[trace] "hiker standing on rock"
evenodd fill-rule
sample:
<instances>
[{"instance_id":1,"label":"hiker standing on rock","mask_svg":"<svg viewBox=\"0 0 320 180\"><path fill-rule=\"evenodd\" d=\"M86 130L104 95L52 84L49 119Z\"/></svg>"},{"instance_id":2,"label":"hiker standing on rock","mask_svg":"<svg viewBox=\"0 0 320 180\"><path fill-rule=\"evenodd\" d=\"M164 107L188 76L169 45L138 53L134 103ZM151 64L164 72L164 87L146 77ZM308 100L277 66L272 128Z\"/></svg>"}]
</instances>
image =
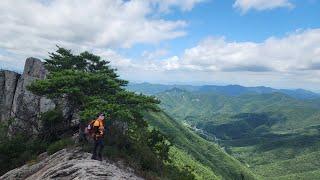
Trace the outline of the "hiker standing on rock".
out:
<instances>
[{"instance_id":1,"label":"hiker standing on rock","mask_svg":"<svg viewBox=\"0 0 320 180\"><path fill-rule=\"evenodd\" d=\"M105 115L104 113L100 113L96 116L99 117L95 120L91 121L87 128L92 137L94 141L93 155L92 155L91 159L102 161L102 151L104 147L104 143L103 138L105 133L105 129L104 124Z\"/></svg>"}]
</instances>

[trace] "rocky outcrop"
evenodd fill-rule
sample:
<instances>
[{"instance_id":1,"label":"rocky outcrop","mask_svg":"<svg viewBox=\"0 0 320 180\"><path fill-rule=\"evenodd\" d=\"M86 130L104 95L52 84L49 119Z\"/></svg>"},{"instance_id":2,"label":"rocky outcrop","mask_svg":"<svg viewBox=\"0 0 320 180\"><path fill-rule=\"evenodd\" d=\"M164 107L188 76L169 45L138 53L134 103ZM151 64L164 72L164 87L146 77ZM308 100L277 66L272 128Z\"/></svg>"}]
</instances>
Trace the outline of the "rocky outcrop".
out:
<instances>
[{"instance_id":1,"label":"rocky outcrop","mask_svg":"<svg viewBox=\"0 0 320 180\"><path fill-rule=\"evenodd\" d=\"M54 103L50 100L43 97L36 96L26 89L27 86L31 84L34 80L39 79L43 79L46 77L47 71L44 67L43 63L39 59L33 58L28 58L26 61L23 73L21 75L15 72L9 71L4 70L0 71L0 102L1 112L0 121L6 120L10 118L14 118L16 120L14 125L10 129L11 132L15 132L15 127L27 126L27 121L33 123L33 127L40 127L39 122L35 121L40 113L48 110L54 108ZM34 131L37 129L31 129Z\"/></svg>"},{"instance_id":2,"label":"rocky outcrop","mask_svg":"<svg viewBox=\"0 0 320 180\"><path fill-rule=\"evenodd\" d=\"M0 70L0 122L2 122L12 118L15 120L9 128L9 135L13 134L18 131L24 130L28 130L28 134L32 131L35 135L42 126L38 120L39 114L45 112L57 106L63 111L63 116L65 120L66 126L72 126L78 124L79 120L79 116L65 98L53 101L44 97L37 96L27 90L27 86L37 79L45 79L48 73L44 66L43 62L38 59L30 57L26 59L23 73L19 74L15 72L4 70Z\"/></svg>"},{"instance_id":3,"label":"rocky outcrop","mask_svg":"<svg viewBox=\"0 0 320 180\"><path fill-rule=\"evenodd\" d=\"M16 88L18 79L19 79L20 75L20 74L11 71L3 70L4 71L0 71L0 121L8 119L11 117L11 108L13 104L13 101Z\"/></svg>"},{"instance_id":4,"label":"rocky outcrop","mask_svg":"<svg viewBox=\"0 0 320 180\"><path fill-rule=\"evenodd\" d=\"M121 165L105 161L99 162L101 161L91 160L91 154L89 153L83 152L79 149L64 149L59 151L52 155L45 158L34 164L30 165L25 165L21 167L10 171L0 177L0 180L17 180L21 179L32 180L63 179L65 180L74 179L93 179L97 180L102 179L111 179L118 180L125 179L140 180L143 179L134 174L133 169Z\"/></svg>"},{"instance_id":5,"label":"rocky outcrop","mask_svg":"<svg viewBox=\"0 0 320 180\"><path fill-rule=\"evenodd\" d=\"M20 127L26 125L28 125L27 121L33 123L33 128L38 127L39 129L40 125L39 122L36 122L36 118L38 117L39 113L54 107L54 103L49 100L40 97L35 95L28 91L26 87L31 84L34 80L39 79L45 79L47 72L43 64L39 59L33 58L28 58L26 61L23 74L20 77L18 81L11 110L11 116L16 118L16 123L19 123L19 125L15 125L12 127ZM11 128L13 132L16 130ZM36 131L36 129L33 130Z\"/></svg>"},{"instance_id":6,"label":"rocky outcrop","mask_svg":"<svg viewBox=\"0 0 320 180\"><path fill-rule=\"evenodd\" d=\"M15 92L13 104L12 109L12 113L22 118L23 120L26 113L24 112L30 112L29 114L37 112L40 112L40 97L33 94L26 89L27 86L31 84L33 80L40 79L44 79L45 77L46 71L44 67L42 62L40 60L33 58L28 58L26 61L23 74L22 75L19 79L17 85L16 91Z\"/></svg>"}]
</instances>

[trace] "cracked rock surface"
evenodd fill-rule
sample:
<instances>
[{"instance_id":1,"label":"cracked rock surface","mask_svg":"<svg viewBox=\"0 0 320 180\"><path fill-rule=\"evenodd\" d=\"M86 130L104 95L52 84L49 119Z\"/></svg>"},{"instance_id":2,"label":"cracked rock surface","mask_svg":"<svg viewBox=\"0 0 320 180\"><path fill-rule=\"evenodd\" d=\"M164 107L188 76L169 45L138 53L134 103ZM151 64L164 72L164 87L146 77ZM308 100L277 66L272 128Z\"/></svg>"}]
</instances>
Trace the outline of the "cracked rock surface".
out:
<instances>
[{"instance_id":1,"label":"cracked rock surface","mask_svg":"<svg viewBox=\"0 0 320 180\"><path fill-rule=\"evenodd\" d=\"M133 170L122 166L120 167L116 164L104 161L100 162L101 161L91 160L91 154L89 153L83 152L78 148L74 149L65 149L61 150L50 156L46 157L41 156L40 161L31 165L27 164L19 168L14 169L1 176L0 180L6 180L4 179L15 180L23 179L32 180L47 180L52 179L67 180L72 179L76 180L85 179L95 180L104 179L118 180L125 179L141 180L143 179L134 174Z\"/></svg>"}]
</instances>

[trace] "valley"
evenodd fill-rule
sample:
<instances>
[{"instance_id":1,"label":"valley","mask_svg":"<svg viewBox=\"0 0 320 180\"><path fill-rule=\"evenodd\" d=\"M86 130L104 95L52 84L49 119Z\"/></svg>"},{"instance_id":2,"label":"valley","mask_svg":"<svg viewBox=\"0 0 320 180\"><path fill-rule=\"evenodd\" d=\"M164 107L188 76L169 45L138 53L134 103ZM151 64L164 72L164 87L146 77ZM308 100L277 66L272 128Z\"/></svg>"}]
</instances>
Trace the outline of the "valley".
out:
<instances>
[{"instance_id":1,"label":"valley","mask_svg":"<svg viewBox=\"0 0 320 180\"><path fill-rule=\"evenodd\" d=\"M275 92L267 93L236 93L232 95L214 91L203 91L198 87L194 87L195 90L175 87L168 89L161 87L166 90L154 94L161 102L160 106L171 116L202 137L218 144L228 153L240 161L249 168L262 179L315 179L319 177L320 169L320 163L318 159L320 156L320 109L319 104L320 100L315 96L314 98L306 98L292 96L292 93ZM140 91L145 91L145 89L140 89ZM291 92L291 90L286 90L286 92Z\"/></svg>"}]
</instances>

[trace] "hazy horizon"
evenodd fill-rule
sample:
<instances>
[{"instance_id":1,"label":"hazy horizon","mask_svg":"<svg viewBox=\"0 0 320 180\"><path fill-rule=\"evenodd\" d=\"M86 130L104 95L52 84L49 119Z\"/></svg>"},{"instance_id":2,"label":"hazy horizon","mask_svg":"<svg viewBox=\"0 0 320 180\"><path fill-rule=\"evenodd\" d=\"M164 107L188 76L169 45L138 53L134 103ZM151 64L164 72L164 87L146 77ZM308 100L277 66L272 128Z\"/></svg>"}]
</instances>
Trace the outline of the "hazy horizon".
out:
<instances>
[{"instance_id":1,"label":"hazy horizon","mask_svg":"<svg viewBox=\"0 0 320 180\"><path fill-rule=\"evenodd\" d=\"M200 86L204 86L209 85L220 86L237 85L245 87L264 87L276 89L283 89L294 90L301 89L311 91L315 93L320 93L320 89L311 89L300 87L283 87L279 86L279 87L264 85L266 84L259 84L251 86L249 85L241 84L237 84L220 82L204 82L198 81L190 82L186 82L180 81L182 82L176 81L159 82L147 81L140 81L130 80L129 83L134 84L140 84L145 83L161 85L181 85ZM23 73L23 69L17 69L11 68L13 69L7 68L1 68L0 66L0 69L13 71L19 73ZM121 75L120 78L122 78Z\"/></svg>"},{"instance_id":2,"label":"hazy horizon","mask_svg":"<svg viewBox=\"0 0 320 180\"><path fill-rule=\"evenodd\" d=\"M263 87L275 89L279 89L294 90L298 90L300 89L310 91L316 93L320 93L320 90L316 90L301 88L298 87L298 88L275 87L262 85L253 86L249 86L238 84L219 83L215 83L197 82L173 82L161 83L153 82L155 83L149 82L144 82L134 81L130 81L129 84L141 84L146 83L154 85L178 85L195 86L234 86L251 87Z\"/></svg>"}]
</instances>

